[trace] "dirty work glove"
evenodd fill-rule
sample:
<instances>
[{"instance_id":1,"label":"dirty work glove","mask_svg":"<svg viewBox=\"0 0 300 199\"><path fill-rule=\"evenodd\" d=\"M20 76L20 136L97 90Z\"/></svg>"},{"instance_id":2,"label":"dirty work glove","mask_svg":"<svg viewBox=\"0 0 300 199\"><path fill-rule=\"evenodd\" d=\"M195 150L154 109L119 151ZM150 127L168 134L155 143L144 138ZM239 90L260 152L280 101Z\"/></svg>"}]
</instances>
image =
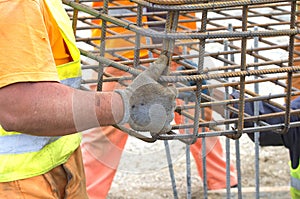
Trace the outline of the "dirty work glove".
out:
<instances>
[{"instance_id":1,"label":"dirty work glove","mask_svg":"<svg viewBox=\"0 0 300 199\"><path fill-rule=\"evenodd\" d=\"M123 120L119 123L122 124L128 122L131 127L135 130L140 131L149 131L152 135L169 132L171 128L170 122L174 119L174 111L176 104L175 100L177 95L177 91L175 87L166 87L157 82L157 81L164 70L167 66L168 59L165 55L161 55L154 63L152 63L148 69L144 71L133 80L132 84L123 90L114 90L120 94L123 100L124 108L124 115Z\"/></svg>"}]
</instances>

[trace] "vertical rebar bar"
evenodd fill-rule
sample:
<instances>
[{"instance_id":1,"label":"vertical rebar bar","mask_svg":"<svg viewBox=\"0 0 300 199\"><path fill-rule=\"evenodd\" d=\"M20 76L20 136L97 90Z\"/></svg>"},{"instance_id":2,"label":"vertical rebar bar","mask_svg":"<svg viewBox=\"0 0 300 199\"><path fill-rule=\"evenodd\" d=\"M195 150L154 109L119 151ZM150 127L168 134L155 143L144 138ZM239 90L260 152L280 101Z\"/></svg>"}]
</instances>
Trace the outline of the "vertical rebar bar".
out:
<instances>
[{"instance_id":1,"label":"vertical rebar bar","mask_svg":"<svg viewBox=\"0 0 300 199\"><path fill-rule=\"evenodd\" d=\"M76 37L77 22L78 20L78 9L74 8L73 9L73 16L72 25L74 36ZM76 3L79 3L79 0L75 0Z\"/></svg>"},{"instance_id":2,"label":"vertical rebar bar","mask_svg":"<svg viewBox=\"0 0 300 199\"><path fill-rule=\"evenodd\" d=\"M290 116L291 104L291 100L292 80L292 72L288 72L287 75L287 84L286 95L287 93L286 100L286 105L285 103L286 108L286 112L285 116L284 127L282 131L279 133L283 134L287 133L290 127L290 120L291 114ZM288 66L293 66L294 50L294 45L295 35L290 35L289 39L289 43L288 52L289 52L288 59ZM290 26L290 29L294 29L296 26L296 15L297 1L292 1L291 4Z\"/></svg>"},{"instance_id":3,"label":"vertical rebar bar","mask_svg":"<svg viewBox=\"0 0 300 199\"><path fill-rule=\"evenodd\" d=\"M243 77L240 77L240 85L239 106L238 122L237 127L238 132L236 133L238 134L237 137L238 139L242 134L242 133L244 126L244 120L245 92L245 76L241 76ZM247 70L246 67L246 58L247 42L247 38L242 38L241 51L241 71L243 71ZM247 31L247 27L248 9L248 5L242 7L242 31ZM240 164L240 159L238 159L237 162L239 168L241 167ZM236 145L239 149L239 141L237 138L237 143ZM238 178L241 178L241 175L238 174ZM238 197L242 197L241 193ZM241 156L237 153L238 155L236 156L240 157Z\"/></svg>"},{"instance_id":4,"label":"vertical rebar bar","mask_svg":"<svg viewBox=\"0 0 300 199\"><path fill-rule=\"evenodd\" d=\"M255 150L255 186L256 192L255 190L256 195L256 199L259 199L260 195L260 184L259 177L260 173L259 160L259 138L260 134L259 132L255 132L254 134ZM254 115L259 115L259 101L255 101L254 104ZM254 37L254 47L255 49L258 48L258 43L259 39L258 37ZM254 86L254 92L258 94L259 94L259 87L258 83L255 83ZM254 63L256 63L258 62L258 58L256 57L254 57ZM259 29L256 27L254 27L254 31L256 31ZM258 123L256 122L255 121L254 126L258 126ZM258 68L259 67L254 67L254 70L257 70ZM257 75L253 77L256 79L258 79ZM254 52L258 54L258 52L256 51Z\"/></svg>"},{"instance_id":5,"label":"vertical rebar bar","mask_svg":"<svg viewBox=\"0 0 300 199\"><path fill-rule=\"evenodd\" d=\"M191 141L194 142L195 142L196 137L197 139L199 121L200 115L200 107L202 91L202 81L198 81L197 80L196 85L197 88L195 93L196 95L195 106L194 123L194 127L193 131L194 137L195 139ZM202 74L203 72L203 68L205 52L205 39L200 39L199 41L198 64L197 74ZM203 10L202 12L201 25L200 32L204 32L206 31L207 19L207 10Z\"/></svg>"},{"instance_id":6,"label":"vertical rebar bar","mask_svg":"<svg viewBox=\"0 0 300 199\"><path fill-rule=\"evenodd\" d=\"M236 163L237 179L238 199L242 199L242 180L241 176L242 176L241 170L240 153L240 143L238 138L236 141L235 139L235 148L236 156L235 154L236 159ZM228 31L232 32L234 31L233 26L230 22L228 25ZM231 53L230 56L230 61L233 63L235 63L235 57L233 53ZM230 45L233 45L233 41L230 41ZM231 48L230 46L230 50L234 50ZM232 71L235 71L235 69L232 69ZM233 93L234 89L234 87L232 91Z\"/></svg>"},{"instance_id":7,"label":"vertical rebar bar","mask_svg":"<svg viewBox=\"0 0 300 199\"><path fill-rule=\"evenodd\" d=\"M194 138L192 141L193 144L196 141L198 133L198 129L200 113L201 111L201 117L204 118L204 109L200 110L200 106L202 94L202 81L197 81L196 84L196 93L195 91L196 98L195 103L194 124L193 131ZM204 190L203 195L204 193L204 198L208 198L207 176L206 167L207 166L206 161L206 152L207 154L206 147L206 140L204 136L202 139L202 152L203 172L203 186ZM205 54L205 39L200 39L199 42L198 66L197 73L202 75L203 71L203 67ZM201 22L200 32L206 32L207 20L207 11L206 9L202 11L202 15ZM202 128L202 132L205 132L205 128L203 126Z\"/></svg>"},{"instance_id":8,"label":"vertical rebar bar","mask_svg":"<svg viewBox=\"0 0 300 199\"><path fill-rule=\"evenodd\" d=\"M170 178L171 180L172 188L174 199L178 199L178 195L177 191L175 178L173 166L170 150L168 141L166 140L165 139L164 143L166 154L168 165Z\"/></svg>"},{"instance_id":9,"label":"vertical rebar bar","mask_svg":"<svg viewBox=\"0 0 300 199\"><path fill-rule=\"evenodd\" d=\"M229 199L230 199L231 195L231 191L230 170L230 163L231 165L230 158L230 142L229 138L226 137L225 139L225 143L226 161L226 198ZM226 86L225 88L224 99L227 100L229 99L229 88ZM224 41L224 51L226 52L229 50L228 41L226 38ZM228 109L224 109L224 115L225 119L228 119L230 116ZM224 57L227 61L229 59L228 54L225 54ZM229 130L229 124L226 124L225 127L226 130ZM224 66L226 66L229 64L226 62L224 62ZM228 78L225 78L225 81L228 81ZM226 68L225 72L229 71Z\"/></svg>"},{"instance_id":10,"label":"vertical rebar bar","mask_svg":"<svg viewBox=\"0 0 300 199\"><path fill-rule=\"evenodd\" d=\"M238 190L238 199L242 199L242 176L241 167L240 150L240 142L238 138L236 141L235 139L235 144L236 158L236 162L237 178L238 182L237 186Z\"/></svg>"},{"instance_id":11,"label":"vertical rebar bar","mask_svg":"<svg viewBox=\"0 0 300 199\"><path fill-rule=\"evenodd\" d=\"M242 133L244 126L244 119L245 91L245 76L241 76L240 79L240 86L239 105L238 123L237 128L237 137L235 138L239 138L242 134ZM241 69L239 70L243 71L247 70L246 65L247 38L243 37L245 38L242 38L241 51ZM247 27L248 9L248 5L242 7L242 31L247 31Z\"/></svg>"},{"instance_id":12,"label":"vertical rebar bar","mask_svg":"<svg viewBox=\"0 0 300 199\"><path fill-rule=\"evenodd\" d=\"M166 33L172 33L176 32L178 24L179 12L180 11L168 11L166 19L165 30ZM169 66L171 66L173 51L174 53L175 41L174 39L163 39L163 51L167 52L167 56L169 60L168 63ZM168 68L162 73L165 75L169 74L169 68Z\"/></svg>"},{"instance_id":13,"label":"vertical rebar bar","mask_svg":"<svg viewBox=\"0 0 300 199\"><path fill-rule=\"evenodd\" d=\"M105 53L105 46L106 42L105 42L107 26L107 22L105 20L101 20L102 22L101 30L100 43L100 56L104 57ZM103 63L99 62L98 75L97 91L102 91L103 83L104 69L105 65ZM103 10L102 12L106 14L108 13L108 6L109 0L104 0L103 5Z\"/></svg>"},{"instance_id":14,"label":"vertical rebar bar","mask_svg":"<svg viewBox=\"0 0 300 199\"><path fill-rule=\"evenodd\" d=\"M187 199L191 199L192 198L192 194L191 185L192 187L191 180L191 167L190 150L190 145L188 144L186 144L186 174L187 190L187 195L186 193Z\"/></svg>"},{"instance_id":15,"label":"vertical rebar bar","mask_svg":"<svg viewBox=\"0 0 300 199\"><path fill-rule=\"evenodd\" d=\"M168 11L165 28L165 32L175 32L177 28L179 13L179 11L174 12L170 11L169 13ZM174 40L170 40L164 39L163 42L163 51L167 52L168 62L168 66L170 66L173 52ZM177 199L178 197L177 191L176 188L175 179L174 175L170 177L172 178L173 192L174 198ZM169 68L167 68L163 73L164 75L168 75L169 73ZM170 175L172 174L170 173L174 173L173 168L174 167L169 167ZM168 146L168 140L164 141L166 147L167 146ZM169 154L171 153L169 152L168 152Z\"/></svg>"},{"instance_id":16,"label":"vertical rebar bar","mask_svg":"<svg viewBox=\"0 0 300 199\"><path fill-rule=\"evenodd\" d=\"M140 56L141 37L139 33L136 33L135 37L135 41L134 56L134 62L133 67L136 68L137 68L138 64L139 64ZM142 21L143 11L143 7L140 5L138 5L137 8L137 15L136 22L137 26L142 27Z\"/></svg>"}]
</instances>

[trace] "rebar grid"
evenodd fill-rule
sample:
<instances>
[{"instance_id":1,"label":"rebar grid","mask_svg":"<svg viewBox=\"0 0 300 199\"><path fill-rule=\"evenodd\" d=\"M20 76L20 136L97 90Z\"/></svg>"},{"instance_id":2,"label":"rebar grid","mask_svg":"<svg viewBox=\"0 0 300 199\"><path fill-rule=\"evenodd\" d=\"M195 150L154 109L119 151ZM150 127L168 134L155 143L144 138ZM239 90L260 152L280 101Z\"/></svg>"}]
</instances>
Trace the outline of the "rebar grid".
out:
<instances>
[{"instance_id":1,"label":"rebar grid","mask_svg":"<svg viewBox=\"0 0 300 199\"><path fill-rule=\"evenodd\" d=\"M298 37L299 32L295 18L298 14L296 10L296 1L270 0L213 1L197 0L132 0L131 5L120 0L104 1L103 6L91 7L91 3L99 1L84 0L78 1L63 0L70 17L76 30L76 37L82 56L82 66L83 72L82 89L89 89L96 84L99 91L106 83L117 82L122 86L128 85L130 81L155 60L162 51L167 51L169 58L169 68L159 80L164 84L174 84L183 96L195 95L192 102L188 98L178 99L179 103L175 111L183 117L183 122L174 124L171 132L153 137L146 133L137 132L124 126L114 126L119 129L146 142L164 141L168 159L174 198L178 198L172 165L169 154L169 146L167 140L177 139L187 144L186 154L187 172L187 198L191 198L189 146L195 142L198 138L202 138L203 176L204 198L208 197L206 180L205 138L215 136L225 136L236 139L236 162L238 181L238 198L242 198L239 137L244 133L255 133L256 183L256 198L259 198L259 134L268 131L273 131L277 133L285 133L291 128L300 126L300 122L290 122L291 115L299 115L300 110L290 110L290 97L300 95L300 91L291 85L292 77L299 78L300 67L293 65L294 61L300 61L300 52L294 50L294 46L299 46ZM259 115L257 101L265 101L283 111L276 113ZM230 154L229 139L226 137L226 145L227 177L226 188L227 198L231 198L230 189ZM206 108L211 108L218 117L210 121L205 120L204 113ZM245 102L254 102L254 116L248 115L244 110ZM285 118L283 123L270 125L264 120L274 117L281 117ZM240 91L239 99L231 99L230 94L235 91ZM245 128L243 122L253 122L255 126ZM182 66L186 70L176 70L176 66ZM101 34L90 34L97 29ZM239 104L239 109L234 108L232 104ZM237 118L230 118L231 114L237 114ZM116 45L116 43L124 43L127 45ZM187 85L193 81L195 85Z\"/></svg>"},{"instance_id":2,"label":"rebar grid","mask_svg":"<svg viewBox=\"0 0 300 199\"><path fill-rule=\"evenodd\" d=\"M194 125L191 135L185 135L172 132L168 135L160 135L154 138L146 138L152 141L158 139L178 139L194 137L192 144L197 137L233 134L240 134L244 132L255 132L253 128L243 129L244 120L259 122L265 116L246 116L243 110L244 102L249 101L264 100L283 110L286 118L285 124L279 124L279 129L290 128L289 118L292 113L274 100L281 101L286 97L298 95L297 89L291 89L290 77L300 69L298 66L293 66L293 56L294 36L299 32L290 16L295 16L295 9L291 10L295 2L267 1L223 1L177 5L165 5L158 10L145 12L140 5L146 6L147 2L133 5L125 5L120 1L114 1L109 3L108 7L99 7L92 8L87 1L76 2L64 0L64 3L75 8L80 11L76 21L81 24L77 29L77 41L86 47L81 49L82 56L98 61L100 65L83 61L83 69L94 71L99 74L98 79L88 78L83 78L83 85L97 83L99 89L106 82L116 81L123 82L130 80L151 63L156 59L150 56L140 57L139 51L143 50L153 54L158 54L163 50L168 50L170 58L170 65L175 64L184 66L187 70L181 71L171 70L160 78L161 82L175 83L180 92L195 92L198 96L196 101L188 106L181 106L176 109L182 115L188 114ZM203 107L210 107L223 116L225 109L239 114L238 121L228 118L218 121L204 121L200 114ZM256 84L261 85L268 82L276 87L287 89L287 92L274 95L273 93L263 93L258 95L251 89L244 88ZM231 90L240 90L240 100L224 99L222 92L227 87ZM126 75L118 76L104 72L104 68L109 66L124 71ZM103 43L116 42L125 41L131 45L114 48L105 47ZM222 124L238 125L236 130L223 130L217 127ZM184 9L180 12L176 10L164 11L165 7L178 7L192 5L190 9ZM206 133L198 133L198 127L208 127L214 132ZM282 57L271 57L264 55L272 51L281 53ZM101 35L92 37L89 31L97 29L102 30ZM190 128L191 124L176 124L173 129ZM135 52L134 59L129 59L122 55L129 51ZM201 24L199 28L190 29L188 23L196 23ZM274 129L274 125L268 125L264 123L263 131ZM184 86L184 82L195 81L197 85L193 86ZM205 95L200 91L204 89L211 89L210 96ZM258 38L260 44L253 48L253 38ZM150 27L166 25L166 29L157 30ZM93 23L94 18L102 19L102 25ZM231 107L233 103L238 103L240 108L238 111ZM196 6L198 13L207 13L207 17L194 14ZM151 39L161 39L161 44L151 43ZM206 66L203 59L209 59L213 62ZM185 111L195 109L193 117ZM112 12L117 9L122 9L127 11L122 13ZM202 80L212 81L207 85L201 85ZM225 4L227 9L214 5L220 3ZM137 16L138 21L134 22L127 19ZM72 9L68 9L68 13L72 19L73 14ZM174 46L181 51L173 53ZM147 17L153 20L142 20L142 16ZM179 14L178 21L174 21L176 14ZM210 101L201 103L201 98ZM221 48L228 44L226 51ZM267 8L269 12L264 12L262 8ZM117 28L122 29L121 33L116 31ZM133 130L126 129L127 134ZM161 4L155 4L157 9ZM233 30L228 30L231 24ZM138 137L145 138L144 134ZM131 30L124 34L125 30ZM192 54L191 51L198 52ZM218 96L213 95L218 92Z\"/></svg>"}]
</instances>

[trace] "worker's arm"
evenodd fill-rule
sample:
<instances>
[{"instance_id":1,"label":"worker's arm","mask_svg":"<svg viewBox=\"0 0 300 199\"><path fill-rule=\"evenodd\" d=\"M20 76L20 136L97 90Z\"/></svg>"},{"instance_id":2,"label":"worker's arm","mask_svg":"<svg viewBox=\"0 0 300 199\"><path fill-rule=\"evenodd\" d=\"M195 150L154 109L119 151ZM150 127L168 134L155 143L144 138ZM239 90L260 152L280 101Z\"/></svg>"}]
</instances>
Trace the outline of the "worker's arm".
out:
<instances>
[{"instance_id":1,"label":"worker's arm","mask_svg":"<svg viewBox=\"0 0 300 199\"><path fill-rule=\"evenodd\" d=\"M120 95L114 92L98 93L73 89L56 82L38 82L36 83L18 83L7 86L0 89L0 122L3 128L9 131L14 131L36 135L49 135L53 136L62 135L73 133L102 125L116 124L123 118L123 103Z\"/></svg>"},{"instance_id":2,"label":"worker's arm","mask_svg":"<svg viewBox=\"0 0 300 199\"><path fill-rule=\"evenodd\" d=\"M64 135L73 133L104 125L124 123L128 123L134 129L140 131L149 131L154 134L167 132L171 130L170 122L174 119L175 100L177 93L175 88L165 87L159 83L157 81L164 70L167 66L167 56L161 55L149 68L137 76L131 84L125 89L112 92L100 92L84 91L73 89L56 82L16 83L0 88L0 123L5 130L12 131L35 135L51 136Z\"/></svg>"}]
</instances>

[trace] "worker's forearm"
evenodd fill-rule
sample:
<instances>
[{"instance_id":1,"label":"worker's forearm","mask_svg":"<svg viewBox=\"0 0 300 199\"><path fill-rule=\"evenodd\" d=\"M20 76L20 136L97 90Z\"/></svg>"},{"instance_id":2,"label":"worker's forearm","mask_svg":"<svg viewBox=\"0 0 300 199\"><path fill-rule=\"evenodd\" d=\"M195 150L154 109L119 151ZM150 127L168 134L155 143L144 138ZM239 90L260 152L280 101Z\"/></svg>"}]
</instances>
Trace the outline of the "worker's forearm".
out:
<instances>
[{"instance_id":1,"label":"worker's forearm","mask_svg":"<svg viewBox=\"0 0 300 199\"><path fill-rule=\"evenodd\" d=\"M101 93L86 91L76 90L55 82L41 82L39 83L19 83L10 85L0 89L0 110L1 108L0 123L4 129L11 131L15 131L35 135L52 135L50 136L64 135L77 132L104 125L115 124L119 122L123 116L123 105L122 100L119 94L113 92Z\"/></svg>"}]
</instances>

